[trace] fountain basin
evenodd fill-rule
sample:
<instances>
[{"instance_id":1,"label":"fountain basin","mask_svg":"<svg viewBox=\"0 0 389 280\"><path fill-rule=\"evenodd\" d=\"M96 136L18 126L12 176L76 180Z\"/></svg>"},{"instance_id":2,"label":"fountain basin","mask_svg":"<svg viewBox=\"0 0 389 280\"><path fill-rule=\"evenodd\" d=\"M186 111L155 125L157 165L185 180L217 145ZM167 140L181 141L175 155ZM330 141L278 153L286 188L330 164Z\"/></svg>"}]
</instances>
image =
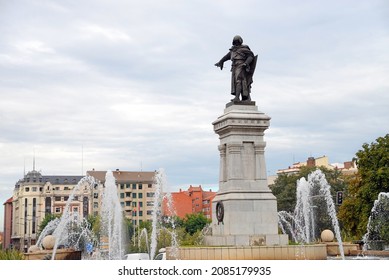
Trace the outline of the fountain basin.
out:
<instances>
[{"instance_id":1,"label":"fountain basin","mask_svg":"<svg viewBox=\"0 0 389 280\"><path fill-rule=\"evenodd\" d=\"M376 257L380 259L389 259L389 251L370 250L352 250L350 253L350 255L354 256L367 257Z\"/></svg>"},{"instance_id":2,"label":"fountain basin","mask_svg":"<svg viewBox=\"0 0 389 280\"><path fill-rule=\"evenodd\" d=\"M173 252L173 248L168 247L166 251L167 252L166 256L167 260L179 259L180 260L327 260L327 248L326 244L315 244L313 245L297 245L275 246L237 246L215 247L180 247Z\"/></svg>"},{"instance_id":3,"label":"fountain basin","mask_svg":"<svg viewBox=\"0 0 389 280\"><path fill-rule=\"evenodd\" d=\"M339 256L342 254L341 253L338 242L326 242L322 244L325 244L327 247L327 255L330 256ZM360 250L360 248L359 244L349 243L342 243L344 254L346 256L354 255L353 252L359 250Z\"/></svg>"},{"instance_id":4,"label":"fountain basin","mask_svg":"<svg viewBox=\"0 0 389 280\"><path fill-rule=\"evenodd\" d=\"M81 260L81 251L77 251L72 249L57 249L55 255L55 260ZM51 260L52 258L53 250L41 250L33 252L27 253L24 254L25 258L25 260Z\"/></svg>"}]
</instances>

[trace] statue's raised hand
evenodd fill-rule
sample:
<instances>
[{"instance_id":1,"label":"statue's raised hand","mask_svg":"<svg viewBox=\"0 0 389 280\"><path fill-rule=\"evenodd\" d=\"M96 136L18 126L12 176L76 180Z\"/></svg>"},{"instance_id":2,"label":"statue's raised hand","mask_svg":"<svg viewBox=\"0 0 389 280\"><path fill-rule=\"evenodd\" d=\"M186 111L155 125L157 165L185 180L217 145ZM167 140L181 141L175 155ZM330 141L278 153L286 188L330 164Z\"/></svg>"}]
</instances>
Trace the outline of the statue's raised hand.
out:
<instances>
[{"instance_id":1,"label":"statue's raised hand","mask_svg":"<svg viewBox=\"0 0 389 280\"><path fill-rule=\"evenodd\" d=\"M216 63L215 66L220 67L221 71L223 68L223 62L220 62L220 61Z\"/></svg>"}]
</instances>

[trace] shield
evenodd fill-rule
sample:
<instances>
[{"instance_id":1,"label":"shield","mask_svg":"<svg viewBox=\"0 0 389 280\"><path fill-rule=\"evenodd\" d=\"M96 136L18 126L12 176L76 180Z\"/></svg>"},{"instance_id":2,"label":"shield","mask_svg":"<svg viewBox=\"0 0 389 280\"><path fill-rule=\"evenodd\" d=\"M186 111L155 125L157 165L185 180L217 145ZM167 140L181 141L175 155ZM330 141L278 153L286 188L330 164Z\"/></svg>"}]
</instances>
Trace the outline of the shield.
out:
<instances>
[{"instance_id":1,"label":"shield","mask_svg":"<svg viewBox=\"0 0 389 280\"><path fill-rule=\"evenodd\" d=\"M250 88L253 81L253 74L254 74L257 62L258 55L255 55L253 60L250 64L250 69L247 75L247 82L249 86L250 84Z\"/></svg>"},{"instance_id":2,"label":"shield","mask_svg":"<svg viewBox=\"0 0 389 280\"><path fill-rule=\"evenodd\" d=\"M250 64L250 69L249 74L250 72L251 76L254 74L257 62L258 55L255 55L253 60Z\"/></svg>"}]
</instances>

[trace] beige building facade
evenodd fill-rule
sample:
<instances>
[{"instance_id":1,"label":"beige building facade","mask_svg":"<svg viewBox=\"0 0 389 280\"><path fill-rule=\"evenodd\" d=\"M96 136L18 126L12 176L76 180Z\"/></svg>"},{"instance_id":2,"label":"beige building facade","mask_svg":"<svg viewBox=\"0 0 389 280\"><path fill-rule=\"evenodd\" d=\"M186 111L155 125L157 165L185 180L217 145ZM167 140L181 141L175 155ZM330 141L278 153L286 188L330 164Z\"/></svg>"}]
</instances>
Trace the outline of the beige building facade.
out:
<instances>
[{"instance_id":1,"label":"beige building facade","mask_svg":"<svg viewBox=\"0 0 389 280\"><path fill-rule=\"evenodd\" d=\"M72 194L73 199L69 206L69 211L72 212L74 217L82 219L92 213L93 197L94 186L86 182L80 186L78 185L83 176L44 176L39 172L34 170L29 172L20 180L16 183L13 194L12 203L12 221L11 244L12 248L18 249L26 252L30 246L36 244L40 225L46 215L52 214L61 215L65 209L66 203Z\"/></svg>"},{"instance_id":2,"label":"beige building facade","mask_svg":"<svg viewBox=\"0 0 389 280\"><path fill-rule=\"evenodd\" d=\"M294 163L292 165L287 168L283 169L279 169L277 172L277 175L284 174L295 174L299 173L300 169L305 166L310 167L323 167L327 168L331 170L336 169L342 172L343 174L348 175L354 174L357 172L357 168L355 162L353 161L349 161L342 163L329 163L329 159L328 156L323 156L319 157L308 157L307 161Z\"/></svg>"},{"instance_id":3,"label":"beige building facade","mask_svg":"<svg viewBox=\"0 0 389 280\"><path fill-rule=\"evenodd\" d=\"M122 171L118 169L112 172L116 182L120 203L122 207L124 216L130 220L136 227L141 221L151 221L153 212L154 202L154 197L156 188L155 183L155 179L156 171ZM93 170L87 172L87 175L94 177L104 186L106 173L108 171L97 171ZM94 210L98 206L95 201Z\"/></svg>"},{"instance_id":4,"label":"beige building facade","mask_svg":"<svg viewBox=\"0 0 389 280\"><path fill-rule=\"evenodd\" d=\"M39 171L34 170L29 172L21 179L16 183L11 201L13 206L7 211L13 214L4 221L10 226L10 240L7 247L17 249L26 252L30 246L36 244L39 233L39 226L47 215L52 214L61 216L67 208L73 218L81 220L91 215L99 215L103 195L106 171L88 171L86 176L65 176L61 175L47 176L42 175ZM124 216L132 221L133 225L137 225L142 221L151 221L154 203L155 187L154 180L155 172L141 172L121 171L117 170L112 172L115 178L119 198L123 211Z\"/></svg>"}]
</instances>

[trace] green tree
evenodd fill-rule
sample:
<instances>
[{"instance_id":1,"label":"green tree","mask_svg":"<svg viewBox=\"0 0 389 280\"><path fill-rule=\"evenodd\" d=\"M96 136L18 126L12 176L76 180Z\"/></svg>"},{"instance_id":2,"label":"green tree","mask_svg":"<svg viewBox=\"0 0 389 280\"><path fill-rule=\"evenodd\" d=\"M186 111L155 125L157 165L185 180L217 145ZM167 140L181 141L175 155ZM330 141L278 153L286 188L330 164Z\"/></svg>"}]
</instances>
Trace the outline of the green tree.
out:
<instances>
[{"instance_id":1,"label":"green tree","mask_svg":"<svg viewBox=\"0 0 389 280\"><path fill-rule=\"evenodd\" d=\"M89 224L89 228L93 231L94 235L98 238L100 238L101 219L102 218L98 215L89 215L87 218L87 223Z\"/></svg>"},{"instance_id":2,"label":"green tree","mask_svg":"<svg viewBox=\"0 0 389 280\"><path fill-rule=\"evenodd\" d=\"M203 213L195 213L193 214L186 214L186 215L183 222L183 226L187 232L191 235L195 234L197 231L201 231L205 226L211 222L210 220L205 217Z\"/></svg>"},{"instance_id":3,"label":"green tree","mask_svg":"<svg viewBox=\"0 0 389 280\"><path fill-rule=\"evenodd\" d=\"M44 218L40 224L39 223L38 230L38 234L40 235L47 225L47 224L53 220L57 219L55 218L60 218L60 215L50 214L46 214ZM52 232L48 232L47 234L52 234ZM53 232L55 229L54 227Z\"/></svg>"},{"instance_id":4,"label":"green tree","mask_svg":"<svg viewBox=\"0 0 389 280\"><path fill-rule=\"evenodd\" d=\"M344 202L341 207L339 213L339 217L343 223L347 234L356 238L360 238L365 234L368 221L374 202L377 199L379 192L389 192L389 133L386 136L377 138L376 141L370 144L364 143L361 148L356 154L355 160L358 167L358 175L352 180L347 192L348 194L345 198Z\"/></svg>"}]
</instances>

